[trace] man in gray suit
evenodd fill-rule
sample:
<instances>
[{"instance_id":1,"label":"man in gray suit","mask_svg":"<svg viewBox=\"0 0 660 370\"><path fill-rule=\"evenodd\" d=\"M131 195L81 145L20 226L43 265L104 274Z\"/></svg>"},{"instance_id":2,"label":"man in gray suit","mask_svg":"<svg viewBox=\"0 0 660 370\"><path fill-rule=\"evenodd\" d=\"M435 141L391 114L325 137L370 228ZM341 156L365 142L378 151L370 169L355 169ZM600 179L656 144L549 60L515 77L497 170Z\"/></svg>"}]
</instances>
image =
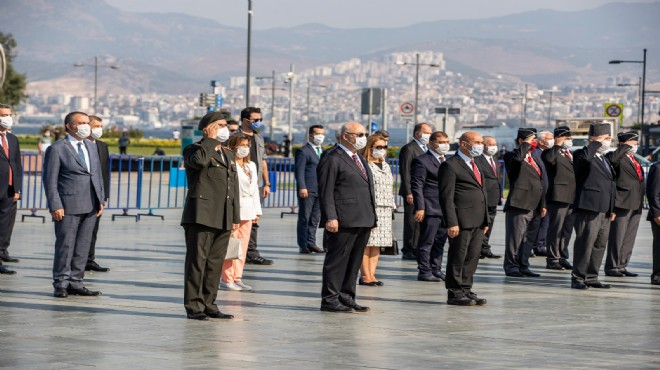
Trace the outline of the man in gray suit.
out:
<instances>
[{"instance_id":1,"label":"man in gray suit","mask_svg":"<svg viewBox=\"0 0 660 370\"><path fill-rule=\"evenodd\" d=\"M65 298L69 295L94 296L100 295L100 291L90 291L83 284L84 273L96 218L102 214L104 197L103 181L98 153L94 146L85 139L91 132L88 115L81 112L72 112L67 115L64 120L67 137L56 142L48 148L45 154L42 179L46 193L49 209L55 222L56 239L53 272L54 297Z\"/></svg>"}]
</instances>

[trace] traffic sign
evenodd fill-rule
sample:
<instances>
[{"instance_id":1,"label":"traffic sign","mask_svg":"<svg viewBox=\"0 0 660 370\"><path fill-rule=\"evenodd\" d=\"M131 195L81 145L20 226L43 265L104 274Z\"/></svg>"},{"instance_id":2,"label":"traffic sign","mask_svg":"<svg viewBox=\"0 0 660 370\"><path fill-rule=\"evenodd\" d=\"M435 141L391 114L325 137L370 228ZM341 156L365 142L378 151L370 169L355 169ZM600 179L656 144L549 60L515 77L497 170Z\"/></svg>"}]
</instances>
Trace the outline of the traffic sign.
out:
<instances>
[{"instance_id":1,"label":"traffic sign","mask_svg":"<svg viewBox=\"0 0 660 370\"><path fill-rule=\"evenodd\" d=\"M410 102L405 102L400 106L400 110L402 114L403 115L413 115L414 113L414 104Z\"/></svg>"},{"instance_id":2,"label":"traffic sign","mask_svg":"<svg viewBox=\"0 0 660 370\"><path fill-rule=\"evenodd\" d=\"M375 132L379 130L379 124L377 122L373 122L372 120L371 125L371 131L370 131L371 133Z\"/></svg>"},{"instance_id":3,"label":"traffic sign","mask_svg":"<svg viewBox=\"0 0 660 370\"><path fill-rule=\"evenodd\" d=\"M460 114L460 108L455 108L441 107L439 108L435 108L435 113L438 114Z\"/></svg>"},{"instance_id":4,"label":"traffic sign","mask_svg":"<svg viewBox=\"0 0 660 370\"><path fill-rule=\"evenodd\" d=\"M605 106L605 117L619 118L621 125L623 122L623 111L624 105L621 103L606 103Z\"/></svg>"}]
</instances>

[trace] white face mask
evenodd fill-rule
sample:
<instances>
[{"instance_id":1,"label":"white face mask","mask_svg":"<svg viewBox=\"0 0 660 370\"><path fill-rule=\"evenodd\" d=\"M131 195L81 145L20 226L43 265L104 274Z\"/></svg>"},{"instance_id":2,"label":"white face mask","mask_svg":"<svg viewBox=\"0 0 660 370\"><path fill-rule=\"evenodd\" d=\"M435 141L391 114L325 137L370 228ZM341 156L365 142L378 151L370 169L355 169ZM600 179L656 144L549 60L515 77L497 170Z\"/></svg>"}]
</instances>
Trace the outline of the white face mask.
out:
<instances>
[{"instance_id":1,"label":"white face mask","mask_svg":"<svg viewBox=\"0 0 660 370\"><path fill-rule=\"evenodd\" d=\"M469 149L469 154L473 157L475 157L480 156L483 152L484 146L482 145L472 145L470 151Z\"/></svg>"},{"instance_id":2,"label":"white face mask","mask_svg":"<svg viewBox=\"0 0 660 370\"><path fill-rule=\"evenodd\" d=\"M487 149L487 154L491 156L495 155L498 151L498 147L496 146L488 146Z\"/></svg>"},{"instance_id":3,"label":"white face mask","mask_svg":"<svg viewBox=\"0 0 660 370\"><path fill-rule=\"evenodd\" d=\"M0 117L0 126L7 129L11 129L13 125L13 118L10 116L2 116L4 117Z\"/></svg>"},{"instance_id":4,"label":"white face mask","mask_svg":"<svg viewBox=\"0 0 660 370\"><path fill-rule=\"evenodd\" d=\"M103 133L103 131L102 127L91 128L91 136L96 140L101 138Z\"/></svg>"},{"instance_id":5,"label":"white face mask","mask_svg":"<svg viewBox=\"0 0 660 370\"><path fill-rule=\"evenodd\" d=\"M572 140L566 140L562 143L562 147L566 149L572 148L573 144Z\"/></svg>"},{"instance_id":6,"label":"white face mask","mask_svg":"<svg viewBox=\"0 0 660 370\"><path fill-rule=\"evenodd\" d=\"M372 157L379 159L384 158L386 154L386 149L374 149L372 152Z\"/></svg>"},{"instance_id":7,"label":"white face mask","mask_svg":"<svg viewBox=\"0 0 660 370\"><path fill-rule=\"evenodd\" d=\"M82 125L77 125L77 130L76 134L79 138L83 139L89 137L91 133L91 128L89 124L80 124Z\"/></svg>"},{"instance_id":8,"label":"white face mask","mask_svg":"<svg viewBox=\"0 0 660 370\"><path fill-rule=\"evenodd\" d=\"M249 156L250 152L250 148L242 147L238 148L237 147L236 155L238 158L242 158L241 159L246 157Z\"/></svg>"},{"instance_id":9,"label":"white face mask","mask_svg":"<svg viewBox=\"0 0 660 370\"><path fill-rule=\"evenodd\" d=\"M449 151L450 147L450 145L445 143L441 144L438 144L438 147L434 150L440 155L444 155Z\"/></svg>"},{"instance_id":10,"label":"white face mask","mask_svg":"<svg viewBox=\"0 0 660 370\"><path fill-rule=\"evenodd\" d=\"M320 134L313 136L313 143L316 145L320 145L324 142L325 136L326 135Z\"/></svg>"},{"instance_id":11,"label":"white face mask","mask_svg":"<svg viewBox=\"0 0 660 370\"><path fill-rule=\"evenodd\" d=\"M550 148L554 146L555 142L555 140L553 139L549 140L547 140L547 144L548 148Z\"/></svg>"},{"instance_id":12,"label":"white face mask","mask_svg":"<svg viewBox=\"0 0 660 370\"><path fill-rule=\"evenodd\" d=\"M599 153L603 153L607 151L611 148L611 140L605 140L600 142L602 145L598 150Z\"/></svg>"},{"instance_id":13,"label":"white face mask","mask_svg":"<svg viewBox=\"0 0 660 370\"><path fill-rule=\"evenodd\" d=\"M217 131L216 138L218 141L223 142L227 141L230 136L230 133L227 127L222 127L224 128L221 128Z\"/></svg>"},{"instance_id":14,"label":"white face mask","mask_svg":"<svg viewBox=\"0 0 660 370\"><path fill-rule=\"evenodd\" d=\"M634 145L633 147L632 145L632 148L628 150L628 153L632 155L633 155L637 152L638 148L638 145Z\"/></svg>"},{"instance_id":15,"label":"white face mask","mask_svg":"<svg viewBox=\"0 0 660 370\"><path fill-rule=\"evenodd\" d=\"M421 136L419 140L422 144L427 145L429 142L431 134L421 134Z\"/></svg>"},{"instance_id":16,"label":"white face mask","mask_svg":"<svg viewBox=\"0 0 660 370\"><path fill-rule=\"evenodd\" d=\"M361 136L363 137L356 137L356 142L353 144L352 144L356 150L360 150L364 148L365 147L367 142L367 137L365 136Z\"/></svg>"}]
</instances>

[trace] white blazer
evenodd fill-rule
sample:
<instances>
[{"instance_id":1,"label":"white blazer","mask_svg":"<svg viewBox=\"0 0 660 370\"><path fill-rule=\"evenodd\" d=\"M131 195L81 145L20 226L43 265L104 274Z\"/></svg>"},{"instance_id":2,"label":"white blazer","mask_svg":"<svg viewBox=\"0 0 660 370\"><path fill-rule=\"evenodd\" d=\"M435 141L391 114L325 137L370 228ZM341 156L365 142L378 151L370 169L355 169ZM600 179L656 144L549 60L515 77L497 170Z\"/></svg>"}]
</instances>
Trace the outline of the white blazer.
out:
<instances>
[{"instance_id":1,"label":"white blazer","mask_svg":"<svg viewBox=\"0 0 660 370\"><path fill-rule=\"evenodd\" d=\"M251 173L251 180L241 166L237 163L236 165L238 176L240 199L240 219L243 221L254 220L258 215L262 215L261 200L259 195L258 178L257 168L254 162L250 161L248 167Z\"/></svg>"}]
</instances>

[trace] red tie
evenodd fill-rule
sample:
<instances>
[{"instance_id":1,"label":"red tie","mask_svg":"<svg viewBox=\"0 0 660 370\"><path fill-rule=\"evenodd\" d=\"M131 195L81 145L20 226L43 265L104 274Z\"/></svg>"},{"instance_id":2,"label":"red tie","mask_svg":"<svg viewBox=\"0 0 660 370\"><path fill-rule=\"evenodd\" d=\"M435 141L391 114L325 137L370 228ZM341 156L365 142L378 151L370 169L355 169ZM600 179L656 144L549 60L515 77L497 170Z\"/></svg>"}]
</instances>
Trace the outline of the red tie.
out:
<instances>
[{"instance_id":1,"label":"red tie","mask_svg":"<svg viewBox=\"0 0 660 370\"><path fill-rule=\"evenodd\" d=\"M639 180L639 181L643 181L642 171L641 170L641 166L637 160L635 159L633 155L628 155L635 167Z\"/></svg>"},{"instance_id":2,"label":"red tie","mask_svg":"<svg viewBox=\"0 0 660 370\"><path fill-rule=\"evenodd\" d=\"M541 172L540 169L536 163L531 156L532 155L527 154L527 161L536 171L539 176L541 176Z\"/></svg>"},{"instance_id":3,"label":"red tie","mask_svg":"<svg viewBox=\"0 0 660 370\"><path fill-rule=\"evenodd\" d=\"M479 185L481 186L482 184L481 173L480 175L479 169L478 169L474 160L472 160L471 163L472 168L475 176Z\"/></svg>"},{"instance_id":4,"label":"red tie","mask_svg":"<svg viewBox=\"0 0 660 370\"><path fill-rule=\"evenodd\" d=\"M353 154L352 158L361 171L364 177L367 178L367 175L365 170L361 162L356 154Z\"/></svg>"},{"instance_id":5,"label":"red tie","mask_svg":"<svg viewBox=\"0 0 660 370\"><path fill-rule=\"evenodd\" d=\"M492 158L492 157L489 158L491 166L491 168L493 169L494 175L497 177L498 176L497 169Z\"/></svg>"},{"instance_id":6,"label":"red tie","mask_svg":"<svg viewBox=\"0 0 660 370\"><path fill-rule=\"evenodd\" d=\"M8 143L6 139L6 133L0 133L0 135L2 138L2 143L3 149L9 163L9 154ZM11 163L9 166L9 174L8 179L9 177L8 185L11 186L13 185L13 175L11 167Z\"/></svg>"},{"instance_id":7,"label":"red tie","mask_svg":"<svg viewBox=\"0 0 660 370\"><path fill-rule=\"evenodd\" d=\"M564 149L565 153L571 161L572 163L572 156L569 150L568 149Z\"/></svg>"}]
</instances>

